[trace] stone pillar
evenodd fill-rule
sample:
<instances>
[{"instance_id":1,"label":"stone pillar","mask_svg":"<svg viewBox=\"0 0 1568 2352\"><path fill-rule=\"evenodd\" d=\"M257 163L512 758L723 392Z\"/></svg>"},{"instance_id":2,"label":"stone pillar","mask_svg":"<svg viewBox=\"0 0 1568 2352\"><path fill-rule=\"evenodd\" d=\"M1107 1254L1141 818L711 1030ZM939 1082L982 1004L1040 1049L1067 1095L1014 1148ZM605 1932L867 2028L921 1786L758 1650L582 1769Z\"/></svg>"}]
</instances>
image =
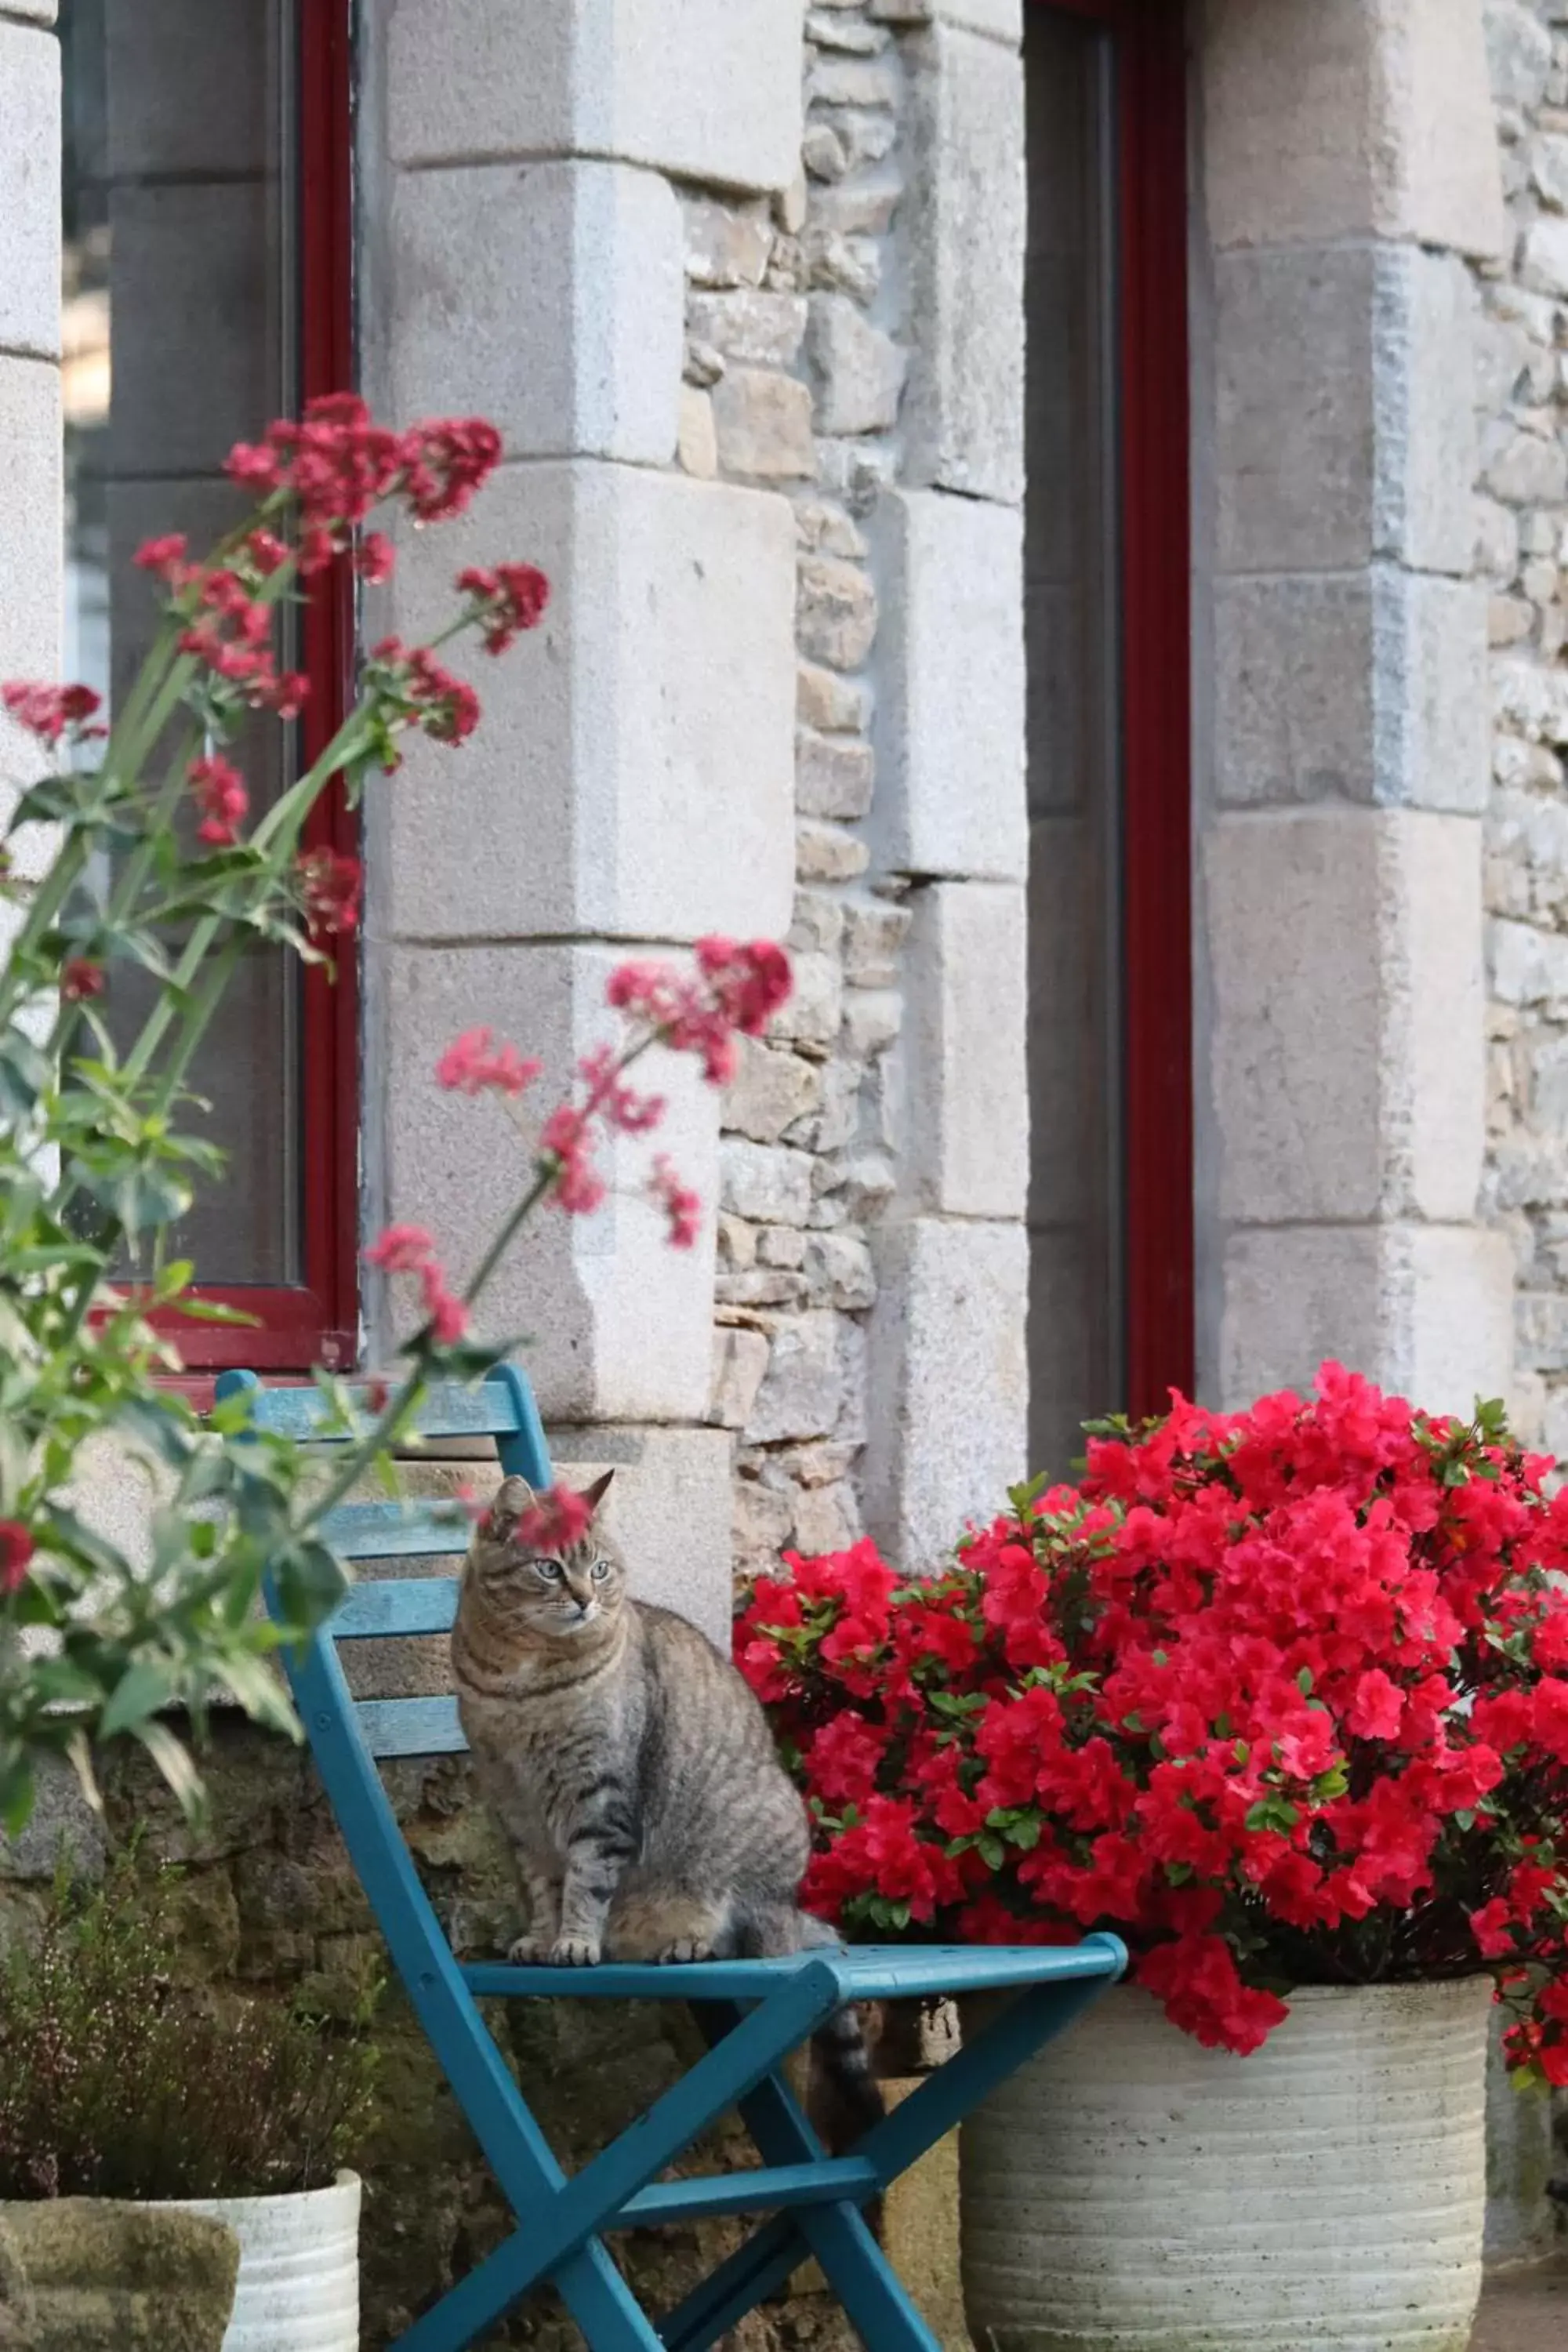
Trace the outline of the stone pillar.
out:
<instances>
[{"instance_id":1,"label":"stone pillar","mask_svg":"<svg viewBox=\"0 0 1568 2352\"><path fill-rule=\"evenodd\" d=\"M486 413L503 432L505 462L469 519L404 544L385 625L414 639L445 609L461 565L523 556L546 569L554 591L546 626L502 664L470 660L486 721L458 755L421 742L372 814L369 983L373 1124L367 1141L373 1213L428 1223L458 1271L471 1265L523 1176L522 1148L499 1116L434 1088L433 1062L452 1034L482 1021L546 1057L553 1086L609 1028L603 982L622 953L676 950L707 933L783 937L793 897L794 533L789 506L767 484L728 485L675 470L682 385L685 232L675 177L767 194L799 169L801 0L693 0L675 12L638 0L607 10L546 0L500 11L484 0L405 0L389 17L367 111L367 383L388 414ZM719 1103L687 1066L658 1074L670 1098L668 1148L708 1213L697 1248L672 1252L649 1205L620 1198L592 1220L548 1215L487 1297L486 1328L531 1336L525 1357L562 1459L626 1465L622 1526L659 1530L656 1588L724 1641L730 1611L729 1434L709 1426Z\"/></svg>"},{"instance_id":2,"label":"stone pillar","mask_svg":"<svg viewBox=\"0 0 1568 2352\"><path fill-rule=\"evenodd\" d=\"M1008 5L889 8L924 26L908 41L910 184L903 221L910 346L903 479L878 520L886 618L876 723L880 780L871 824L878 861L912 918L903 962L908 1013L899 1062L898 1189L872 1241L879 1289L869 1323L864 1495L868 1523L900 1565L913 1570L940 1559L971 1515L989 1516L1026 1469L1026 1150L1023 573L1023 421L1024 120L1019 11Z\"/></svg>"},{"instance_id":3,"label":"stone pillar","mask_svg":"<svg viewBox=\"0 0 1568 2352\"><path fill-rule=\"evenodd\" d=\"M53 0L25 0L0 16L0 218L7 225L0 268L0 677L55 678L60 670L61 539L59 79ZM13 788L41 772L37 745L0 714L0 807L13 805ZM26 866L36 877L47 865L48 845L41 837L26 845ZM0 905L0 928L14 920L11 909Z\"/></svg>"},{"instance_id":4,"label":"stone pillar","mask_svg":"<svg viewBox=\"0 0 1568 2352\"><path fill-rule=\"evenodd\" d=\"M1443 1410L1508 1388L1511 1268L1507 1244L1476 1222L1484 1139L1481 821L1488 790L1486 591L1474 578L1474 294L1465 258L1501 253L1504 225L1478 0L1210 0L1201 17L1202 187L1199 344L1213 347L1209 407L1199 404L1199 576L1209 583L1214 669L1211 740L1199 746L1197 876L1207 1031L1198 1038L1203 1388L1230 1404L1310 1372L1329 1353Z\"/></svg>"}]
</instances>

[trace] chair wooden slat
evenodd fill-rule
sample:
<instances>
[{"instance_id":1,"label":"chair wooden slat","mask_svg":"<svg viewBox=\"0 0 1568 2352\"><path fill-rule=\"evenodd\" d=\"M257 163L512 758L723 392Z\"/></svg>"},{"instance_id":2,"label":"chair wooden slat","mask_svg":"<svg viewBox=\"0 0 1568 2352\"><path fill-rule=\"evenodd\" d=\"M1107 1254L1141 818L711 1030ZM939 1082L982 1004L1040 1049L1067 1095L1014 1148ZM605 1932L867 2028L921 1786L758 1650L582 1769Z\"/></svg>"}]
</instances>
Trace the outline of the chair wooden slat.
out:
<instances>
[{"instance_id":1,"label":"chair wooden slat","mask_svg":"<svg viewBox=\"0 0 1568 2352\"><path fill-rule=\"evenodd\" d=\"M376 1759L466 1752L468 1744L459 1724L456 1698L447 1696L357 1701L354 1711L368 1752Z\"/></svg>"},{"instance_id":2,"label":"chair wooden slat","mask_svg":"<svg viewBox=\"0 0 1568 2352\"><path fill-rule=\"evenodd\" d=\"M418 1417L417 1427L421 1435L432 1439L513 1434L521 1428L517 1406L504 1387L499 1382L488 1381L470 1389L449 1385L432 1391ZM344 1433L340 1428L322 1435L321 1424L331 1419L331 1410L314 1388L258 1389L255 1416L258 1427L300 1440L341 1441ZM349 1383L349 1392L358 1411L369 1412L364 1384Z\"/></svg>"},{"instance_id":3,"label":"chair wooden slat","mask_svg":"<svg viewBox=\"0 0 1568 2352\"><path fill-rule=\"evenodd\" d=\"M377 1580L354 1586L331 1622L330 1631L333 1640L384 1637L401 1638L436 1635L449 1632L455 1619L458 1587L457 1576L397 1580Z\"/></svg>"},{"instance_id":4,"label":"chair wooden slat","mask_svg":"<svg viewBox=\"0 0 1568 2352\"><path fill-rule=\"evenodd\" d=\"M390 1502L345 1505L330 1514L321 1526L324 1539L342 1558L353 1560L389 1557L447 1557L467 1552L472 1526L460 1506L436 1508ZM334 1622L334 1633L343 1630Z\"/></svg>"}]
</instances>

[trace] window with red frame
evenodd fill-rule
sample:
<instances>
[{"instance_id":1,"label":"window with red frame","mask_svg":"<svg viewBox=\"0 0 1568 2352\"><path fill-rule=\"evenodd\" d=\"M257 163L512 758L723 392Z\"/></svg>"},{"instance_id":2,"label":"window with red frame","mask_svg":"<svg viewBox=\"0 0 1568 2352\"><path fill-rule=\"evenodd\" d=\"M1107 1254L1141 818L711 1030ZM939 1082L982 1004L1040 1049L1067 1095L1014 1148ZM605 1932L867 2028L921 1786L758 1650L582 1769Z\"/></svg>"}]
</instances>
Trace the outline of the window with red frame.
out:
<instances>
[{"instance_id":1,"label":"window with red frame","mask_svg":"<svg viewBox=\"0 0 1568 2352\"><path fill-rule=\"evenodd\" d=\"M177 529L204 547L228 526L240 503L220 471L227 449L310 394L351 383L349 0L257 0L245 9L148 7L145 0L61 0L66 676L89 680L111 706L126 690L157 623L154 597L130 558L145 536ZM178 1344L193 1369L243 1362L279 1371L351 1361L356 1321L356 992L352 953L340 955L336 981L270 947L249 954L205 1046L191 1085L208 1106L204 1129L228 1152L225 1179L205 1187L172 1242L194 1262L201 1288L257 1318L255 1329L181 1322ZM311 677L310 708L296 726L259 714L237 747L255 810L264 809L327 738L342 706L353 611L345 582L330 580L283 624L291 635L279 657ZM110 972L110 1022L134 1035L154 982L124 964ZM313 841L345 847L349 821L341 807L318 814Z\"/></svg>"},{"instance_id":2,"label":"window with red frame","mask_svg":"<svg viewBox=\"0 0 1568 2352\"><path fill-rule=\"evenodd\" d=\"M1026 562L1028 684L1031 1459L1036 1469L1059 1475L1082 1450L1080 1423L1109 1411L1153 1412L1193 1377L1193 1192L1191 1085L1188 423L1185 283L1185 59L1182 9L1166 0L1039 0L1025 11L1028 184Z\"/></svg>"}]
</instances>

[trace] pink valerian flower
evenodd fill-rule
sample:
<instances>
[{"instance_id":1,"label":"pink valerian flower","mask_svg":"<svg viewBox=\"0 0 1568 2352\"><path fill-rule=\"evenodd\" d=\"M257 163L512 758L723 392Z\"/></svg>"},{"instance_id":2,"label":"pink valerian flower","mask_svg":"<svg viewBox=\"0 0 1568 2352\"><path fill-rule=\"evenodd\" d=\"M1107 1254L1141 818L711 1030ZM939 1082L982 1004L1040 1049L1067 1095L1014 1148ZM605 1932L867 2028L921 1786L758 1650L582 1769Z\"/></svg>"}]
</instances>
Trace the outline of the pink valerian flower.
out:
<instances>
[{"instance_id":1,"label":"pink valerian flower","mask_svg":"<svg viewBox=\"0 0 1568 2352\"><path fill-rule=\"evenodd\" d=\"M148 539L136 551L132 558L133 564L171 585L182 584L186 572L185 560L188 543L184 532L174 532Z\"/></svg>"},{"instance_id":2,"label":"pink valerian flower","mask_svg":"<svg viewBox=\"0 0 1568 2352\"><path fill-rule=\"evenodd\" d=\"M269 425L260 444L235 446L224 467L230 478L262 498L287 497L296 509L300 529L300 569L308 578L348 548L348 535L382 499L398 495L417 521L436 521L462 512L500 457L500 436L484 419L428 420L401 434L376 425L358 394L336 394L309 401L301 421L280 420Z\"/></svg>"},{"instance_id":3,"label":"pink valerian flower","mask_svg":"<svg viewBox=\"0 0 1568 2352\"><path fill-rule=\"evenodd\" d=\"M451 1291L430 1234L425 1228L410 1224L396 1224L387 1227L364 1254L367 1263L388 1274L415 1276L419 1280L426 1322L437 1345L452 1345L462 1339L468 1328L468 1312L462 1301Z\"/></svg>"},{"instance_id":4,"label":"pink valerian flower","mask_svg":"<svg viewBox=\"0 0 1568 2352\"><path fill-rule=\"evenodd\" d=\"M613 971L606 992L609 1004L643 1021L673 1050L692 1053L701 1061L709 1083L726 1085L735 1073L735 1034L758 1034L788 997L793 984L785 951L769 941L739 945L717 937L697 942L698 972L689 975L664 962L629 961Z\"/></svg>"},{"instance_id":5,"label":"pink valerian flower","mask_svg":"<svg viewBox=\"0 0 1568 2352\"><path fill-rule=\"evenodd\" d=\"M592 1213L605 1200L606 1188L593 1161L593 1135L586 1111L563 1104L551 1114L541 1134L539 1148L541 1156L554 1162L550 1195L562 1209L572 1214Z\"/></svg>"},{"instance_id":6,"label":"pink valerian flower","mask_svg":"<svg viewBox=\"0 0 1568 2352\"><path fill-rule=\"evenodd\" d=\"M373 585L383 584L392 574L395 564L395 554L391 541L382 532L373 531L364 536L356 551L353 566L362 578Z\"/></svg>"},{"instance_id":7,"label":"pink valerian flower","mask_svg":"<svg viewBox=\"0 0 1568 2352\"><path fill-rule=\"evenodd\" d=\"M450 672L425 647L407 648L397 636L389 636L374 646L370 661L385 674L386 689L410 707L411 721L436 740L453 745L462 742L476 730L480 715L479 700L471 687Z\"/></svg>"},{"instance_id":8,"label":"pink valerian flower","mask_svg":"<svg viewBox=\"0 0 1568 2352\"><path fill-rule=\"evenodd\" d=\"M667 1154L656 1155L647 1189L668 1218L668 1239L673 1247L687 1248L693 1246L699 1234L701 1202L698 1194L682 1184Z\"/></svg>"},{"instance_id":9,"label":"pink valerian flower","mask_svg":"<svg viewBox=\"0 0 1568 2352\"><path fill-rule=\"evenodd\" d=\"M511 1534L512 1543L522 1551L546 1556L559 1555L579 1542L592 1523L593 1508L583 1496L558 1484L537 1495L518 1517Z\"/></svg>"},{"instance_id":10,"label":"pink valerian flower","mask_svg":"<svg viewBox=\"0 0 1568 2352\"><path fill-rule=\"evenodd\" d=\"M542 1062L521 1056L510 1043L494 1049L490 1027L482 1026L463 1033L440 1056L436 1068L437 1081L443 1088L473 1097L489 1087L514 1097L521 1094L542 1071Z\"/></svg>"},{"instance_id":11,"label":"pink valerian flower","mask_svg":"<svg viewBox=\"0 0 1568 2352\"><path fill-rule=\"evenodd\" d=\"M196 831L200 841L214 847L232 846L237 840L237 828L247 812L248 794L237 770L222 755L209 755L193 762L187 772L187 779L203 819Z\"/></svg>"},{"instance_id":12,"label":"pink valerian flower","mask_svg":"<svg viewBox=\"0 0 1568 2352\"><path fill-rule=\"evenodd\" d=\"M102 996L108 983L103 966L97 961L79 957L68 960L61 970L61 994L67 1003L80 1003Z\"/></svg>"},{"instance_id":13,"label":"pink valerian flower","mask_svg":"<svg viewBox=\"0 0 1568 2352\"><path fill-rule=\"evenodd\" d=\"M324 847L300 853L295 868L309 931L312 937L353 932L358 921L363 875L358 860Z\"/></svg>"},{"instance_id":14,"label":"pink valerian flower","mask_svg":"<svg viewBox=\"0 0 1568 2352\"><path fill-rule=\"evenodd\" d=\"M25 681L11 681L0 686L0 703L16 721L52 748L68 732L77 740L104 734L104 729L85 725L100 708L100 696L83 684L58 686Z\"/></svg>"},{"instance_id":15,"label":"pink valerian flower","mask_svg":"<svg viewBox=\"0 0 1568 2352\"><path fill-rule=\"evenodd\" d=\"M485 604L480 622L486 650L495 656L506 651L519 633L536 627L544 614L549 597L549 582L540 571L527 563L504 563L489 570L470 566L457 576L458 590Z\"/></svg>"},{"instance_id":16,"label":"pink valerian flower","mask_svg":"<svg viewBox=\"0 0 1568 2352\"><path fill-rule=\"evenodd\" d=\"M700 968L709 982L718 1003L738 1031L750 1035L760 1035L769 1019L790 997L794 982L785 950L771 941L740 945L712 935L698 940L695 950Z\"/></svg>"},{"instance_id":17,"label":"pink valerian flower","mask_svg":"<svg viewBox=\"0 0 1568 2352\"><path fill-rule=\"evenodd\" d=\"M426 1228L409 1223L395 1223L386 1227L364 1254L366 1262L383 1272L393 1274L417 1272L435 1254L434 1238Z\"/></svg>"},{"instance_id":18,"label":"pink valerian flower","mask_svg":"<svg viewBox=\"0 0 1568 2352\"><path fill-rule=\"evenodd\" d=\"M630 1135L649 1132L662 1118L666 1106L663 1097L638 1094L622 1076L616 1057L612 1047L604 1045L580 1059L577 1069L590 1089L584 1109L587 1117L599 1116L606 1127Z\"/></svg>"},{"instance_id":19,"label":"pink valerian flower","mask_svg":"<svg viewBox=\"0 0 1568 2352\"><path fill-rule=\"evenodd\" d=\"M16 1520L0 1520L0 1594L10 1596L18 1591L26 1577L35 1549L33 1538L26 1528Z\"/></svg>"}]
</instances>

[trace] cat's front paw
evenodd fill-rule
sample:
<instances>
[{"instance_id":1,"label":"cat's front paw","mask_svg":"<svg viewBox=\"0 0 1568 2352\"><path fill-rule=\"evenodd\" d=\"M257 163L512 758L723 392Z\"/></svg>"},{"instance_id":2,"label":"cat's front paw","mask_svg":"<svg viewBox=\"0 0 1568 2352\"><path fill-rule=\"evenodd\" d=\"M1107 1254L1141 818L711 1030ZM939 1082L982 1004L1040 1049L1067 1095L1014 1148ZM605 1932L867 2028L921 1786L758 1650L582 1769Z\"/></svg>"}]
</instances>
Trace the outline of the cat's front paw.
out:
<instances>
[{"instance_id":1,"label":"cat's front paw","mask_svg":"<svg viewBox=\"0 0 1568 2352\"><path fill-rule=\"evenodd\" d=\"M582 1937L563 1936L556 1938L550 1948L547 1956L548 1965L559 1967L582 1967L597 1965L602 1955L599 1940Z\"/></svg>"},{"instance_id":2,"label":"cat's front paw","mask_svg":"<svg viewBox=\"0 0 1568 2352\"><path fill-rule=\"evenodd\" d=\"M528 1932L517 1937L509 1948L507 1957L510 1963L519 1967L543 1965L550 1957L550 1945L546 1939Z\"/></svg>"},{"instance_id":3,"label":"cat's front paw","mask_svg":"<svg viewBox=\"0 0 1568 2352\"><path fill-rule=\"evenodd\" d=\"M681 1964L710 1961L715 1957L711 1942L692 1937L677 1937L656 1954L658 1964Z\"/></svg>"}]
</instances>

